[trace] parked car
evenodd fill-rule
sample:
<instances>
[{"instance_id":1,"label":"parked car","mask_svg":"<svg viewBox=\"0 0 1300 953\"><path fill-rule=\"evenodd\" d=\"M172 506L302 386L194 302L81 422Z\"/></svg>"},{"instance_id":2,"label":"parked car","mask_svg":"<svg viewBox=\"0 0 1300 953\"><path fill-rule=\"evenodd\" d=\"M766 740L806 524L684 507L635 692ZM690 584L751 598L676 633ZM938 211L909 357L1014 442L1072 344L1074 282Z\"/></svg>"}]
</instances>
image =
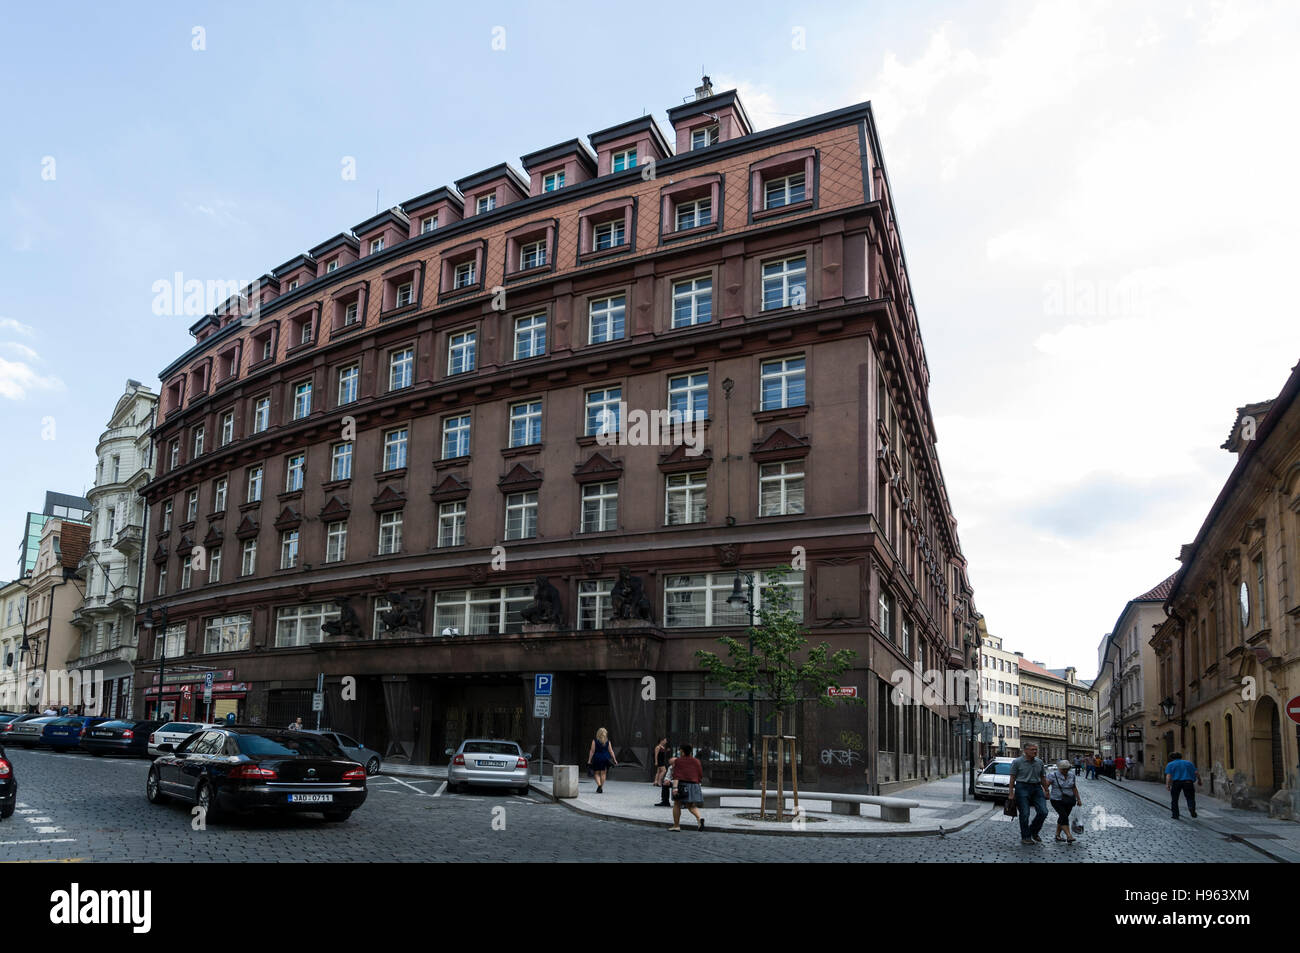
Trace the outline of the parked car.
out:
<instances>
[{"instance_id":1,"label":"parked car","mask_svg":"<svg viewBox=\"0 0 1300 953\"><path fill-rule=\"evenodd\" d=\"M311 733L315 733L334 741L346 755L364 766L368 775L378 775L382 765L382 757L378 751L369 748L351 736L329 729L322 729L318 731L312 730Z\"/></svg>"},{"instance_id":2,"label":"parked car","mask_svg":"<svg viewBox=\"0 0 1300 953\"><path fill-rule=\"evenodd\" d=\"M463 741L454 753L448 750L452 757L447 776L448 790L455 792L470 785L496 786L513 788L522 794L527 794L529 786L528 759L516 742L504 740L469 739Z\"/></svg>"},{"instance_id":3,"label":"parked car","mask_svg":"<svg viewBox=\"0 0 1300 953\"><path fill-rule=\"evenodd\" d=\"M12 762L7 758L4 748L0 745L0 819L8 818L14 813L16 806L17 785L16 776Z\"/></svg>"},{"instance_id":4,"label":"parked car","mask_svg":"<svg viewBox=\"0 0 1300 953\"><path fill-rule=\"evenodd\" d=\"M1004 800L1009 796L1010 788L1010 775L1011 765L1015 759L1008 757L998 757L991 760L975 778L975 798L988 797Z\"/></svg>"},{"instance_id":5,"label":"parked car","mask_svg":"<svg viewBox=\"0 0 1300 953\"><path fill-rule=\"evenodd\" d=\"M161 754L149 770L145 793L150 803L159 804L175 797L204 808L209 820L223 811L256 811L323 812L327 821L344 821L365 801L367 793L365 768L342 755L335 744L310 732L245 725L227 725L194 732L176 747L165 742L160 746Z\"/></svg>"},{"instance_id":6,"label":"parked car","mask_svg":"<svg viewBox=\"0 0 1300 953\"><path fill-rule=\"evenodd\" d=\"M46 725L42 733L41 743L56 751L66 751L80 746L81 742L89 728L108 720L107 716L63 716L54 719Z\"/></svg>"},{"instance_id":7,"label":"parked car","mask_svg":"<svg viewBox=\"0 0 1300 953\"><path fill-rule=\"evenodd\" d=\"M33 719L40 716L34 713L21 714L9 713L4 713L0 715L0 740L4 739L16 724Z\"/></svg>"},{"instance_id":8,"label":"parked car","mask_svg":"<svg viewBox=\"0 0 1300 953\"><path fill-rule=\"evenodd\" d=\"M176 747L191 734L201 729L220 727L214 723L203 723L176 721L169 721L159 726L150 733L148 741L148 753L150 757L158 757L162 752L160 746L165 743Z\"/></svg>"},{"instance_id":9,"label":"parked car","mask_svg":"<svg viewBox=\"0 0 1300 953\"><path fill-rule=\"evenodd\" d=\"M118 754L135 757L148 757L148 742L150 734L166 723L159 721L119 720L108 721L92 726L82 741L82 747L96 757L107 754Z\"/></svg>"},{"instance_id":10,"label":"parked car","mask_svg":"<svg viewBox=\"0 0 1300 953\"><path fill-rule=\"evenodd\" d=\"M36 747L41 741L43 731L47 724L57 719L60 716L38 716L20 721L13 725L10 731L3 736L6 744L11 745L20 745L25 748L30 749Z\"/></svg>"}]
</instances>

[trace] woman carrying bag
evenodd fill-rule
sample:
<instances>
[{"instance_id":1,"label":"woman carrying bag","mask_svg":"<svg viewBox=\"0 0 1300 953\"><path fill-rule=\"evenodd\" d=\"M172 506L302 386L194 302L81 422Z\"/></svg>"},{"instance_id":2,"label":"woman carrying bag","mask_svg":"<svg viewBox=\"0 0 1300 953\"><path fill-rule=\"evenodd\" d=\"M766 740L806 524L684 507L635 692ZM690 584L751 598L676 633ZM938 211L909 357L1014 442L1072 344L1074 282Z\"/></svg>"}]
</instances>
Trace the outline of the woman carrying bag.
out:
<instances>
[{"instance_id":1,"label":"woman carrying bag","mask_svg":"<svg viewBox=\"0 0 1300 953\"><path fill-rule=\"evenodd\" d=\"M1070 825L1070 813L1077 806L1082 807L1077 787L1077 774L1068 761L1063 759L1047 772L1046 780L1050 783L1049 798L1053 807L1058 812L1055 841L1061 842L1063 833L1068 844L1073 844L1075 840Z\"/></svg>"}]
</instances>

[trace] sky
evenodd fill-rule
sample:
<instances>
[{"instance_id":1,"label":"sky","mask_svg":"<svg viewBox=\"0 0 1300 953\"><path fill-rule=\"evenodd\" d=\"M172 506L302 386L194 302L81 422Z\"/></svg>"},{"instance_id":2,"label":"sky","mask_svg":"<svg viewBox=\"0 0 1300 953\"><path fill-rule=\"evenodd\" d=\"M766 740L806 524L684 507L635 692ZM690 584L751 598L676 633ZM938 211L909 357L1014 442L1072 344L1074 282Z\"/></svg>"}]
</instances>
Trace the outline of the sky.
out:
<instances>
[{"instance_id":1,"label":"sky","mask_svg":"<svg viewBox=\"0 0 1300 953\"><path fill-rule=\"evenodd\" d=\"M931 374L938 449L979 609L1007 649L1092 677L1099 643L1129 600L1176 571L1178 546L1193 539L1235 460L1221 445L1240 405L1275 396L1300 358L1300 322L1289 290L1300 254L1294 93L1300 88L1297 5L1241 2L1027 2L709 5L682 20L672 5L511 5L441 8L425 3L185 3L6 5L0 42L0 435L9 457L0 473L0 532L15 567L24 512L40 507L45 489L84 494L94 480L94 446L128 377L158 388L157 373L190 345L194 315L154 313L158 280L248 281L376 212L502 161L648 113L668 130L665 111L690 96L704 69L718 91L736 87L757 129L869 100L877 117Z\"/></svg>"}]
</instances>

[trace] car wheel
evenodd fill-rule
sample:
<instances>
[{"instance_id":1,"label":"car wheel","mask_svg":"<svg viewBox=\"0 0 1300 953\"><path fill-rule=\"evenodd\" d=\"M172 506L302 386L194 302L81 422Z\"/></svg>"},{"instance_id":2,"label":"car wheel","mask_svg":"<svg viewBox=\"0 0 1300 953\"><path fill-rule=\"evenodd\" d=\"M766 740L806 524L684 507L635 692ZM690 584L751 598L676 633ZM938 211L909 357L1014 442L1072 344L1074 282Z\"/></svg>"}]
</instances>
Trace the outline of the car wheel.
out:
<instances>
[{"instance_id":1,"label":"car wheel","mask_svg":"<svg viewBox=\"0 0 1300 953\"><path fill-rule=\"evenodd\" d=\"M162 793L160 786L160 777L157 769L151 769L149 772L146 785L146 790L147 800L152 804L156 805L165 803L169 800L168 796Z\"/></svg>"},{"instance_id":2,"label":"car wheel","mask_svg":"<svg viewBox=\"0 0 1300 953\"><path fill-rule=\"evenodd\" d=\"M351 816L352 810L345 810L341 811L335 811L325 812L324 817L326 822L344 822Z\"/></svg>"},{"instance_id":3,"label":"car wheel","mask_svg":"<svg viewBox=\"0 0 1300 953\"><path fill-rule=\"evenodd\" d=\"M366 763L366 770L367 774L373 776L378 775L381 767L379 757L373 757Z\"/></svg>"},{"instance_id":4,"label":"car wheel","mask_svg":"<svg viewBox=\"0 0 1300 953\"><path fill-rule=\"evenodd\" d=\"M16 797L15 800L6 807L0 809L0 819L6 819L13 815L16 807Z\"/></svg>"},{"instance_id":5,"label":"car wheel","mask_svg":"<svg viewBox=\"0 0 1300 953\"><path fill-rule=\"evenodd\" d=\"M216 806L212 786L207 780L201 780L196 790L195 799L195 805L203 809L203 815L208 820L214 820L218 815L218 810Z\"/></svg>"},{"instance_id":6,"label":"car wheel","mask_svg":"<svg viewBox=\"0 0 1300 953\"><path fill-rule=\"evenodd\" d=\"M526 796L529 794L530 790L529 786L524 786L519 788L517 793L521 796Z\"/></svg>"}]
</instances>

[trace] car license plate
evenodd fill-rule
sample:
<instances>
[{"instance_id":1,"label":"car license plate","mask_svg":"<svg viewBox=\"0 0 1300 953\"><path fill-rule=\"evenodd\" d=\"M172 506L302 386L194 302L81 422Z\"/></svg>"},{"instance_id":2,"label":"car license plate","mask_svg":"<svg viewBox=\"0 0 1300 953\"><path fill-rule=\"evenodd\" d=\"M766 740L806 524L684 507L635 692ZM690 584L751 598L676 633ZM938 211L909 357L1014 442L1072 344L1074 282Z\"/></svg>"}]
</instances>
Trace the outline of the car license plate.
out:
<instances>
[{"instance_id":1,"label":"car license plate","mask_svg":"<svg viewBox=\"0 0 1300 953\"><path fill-rule=\"evenodd\" d=\"M113 733L110 731L96 731L91 733L96 737L110 738L113 737Z\"/></svg>"},{"instance_id":2,"label":"car license plate","mask_svg":"<svg viewBox=\"0 0 1300 953\"><path fill-rule=\"evenodd\" d=\"M506 767L508 762L502 761L491 761L479 760L475 763L481 767Z\"/></svg>"},{"instance_id":3,"label":"car license plate","mask_svg":"<svg viewBox=\"0 0 1300 953\"><path fill-rule=\"evenodd\" d=\"M288 800L292 803L331 803L333 800L333 794L288 794Z\"/></svg>"}]
</instances>

